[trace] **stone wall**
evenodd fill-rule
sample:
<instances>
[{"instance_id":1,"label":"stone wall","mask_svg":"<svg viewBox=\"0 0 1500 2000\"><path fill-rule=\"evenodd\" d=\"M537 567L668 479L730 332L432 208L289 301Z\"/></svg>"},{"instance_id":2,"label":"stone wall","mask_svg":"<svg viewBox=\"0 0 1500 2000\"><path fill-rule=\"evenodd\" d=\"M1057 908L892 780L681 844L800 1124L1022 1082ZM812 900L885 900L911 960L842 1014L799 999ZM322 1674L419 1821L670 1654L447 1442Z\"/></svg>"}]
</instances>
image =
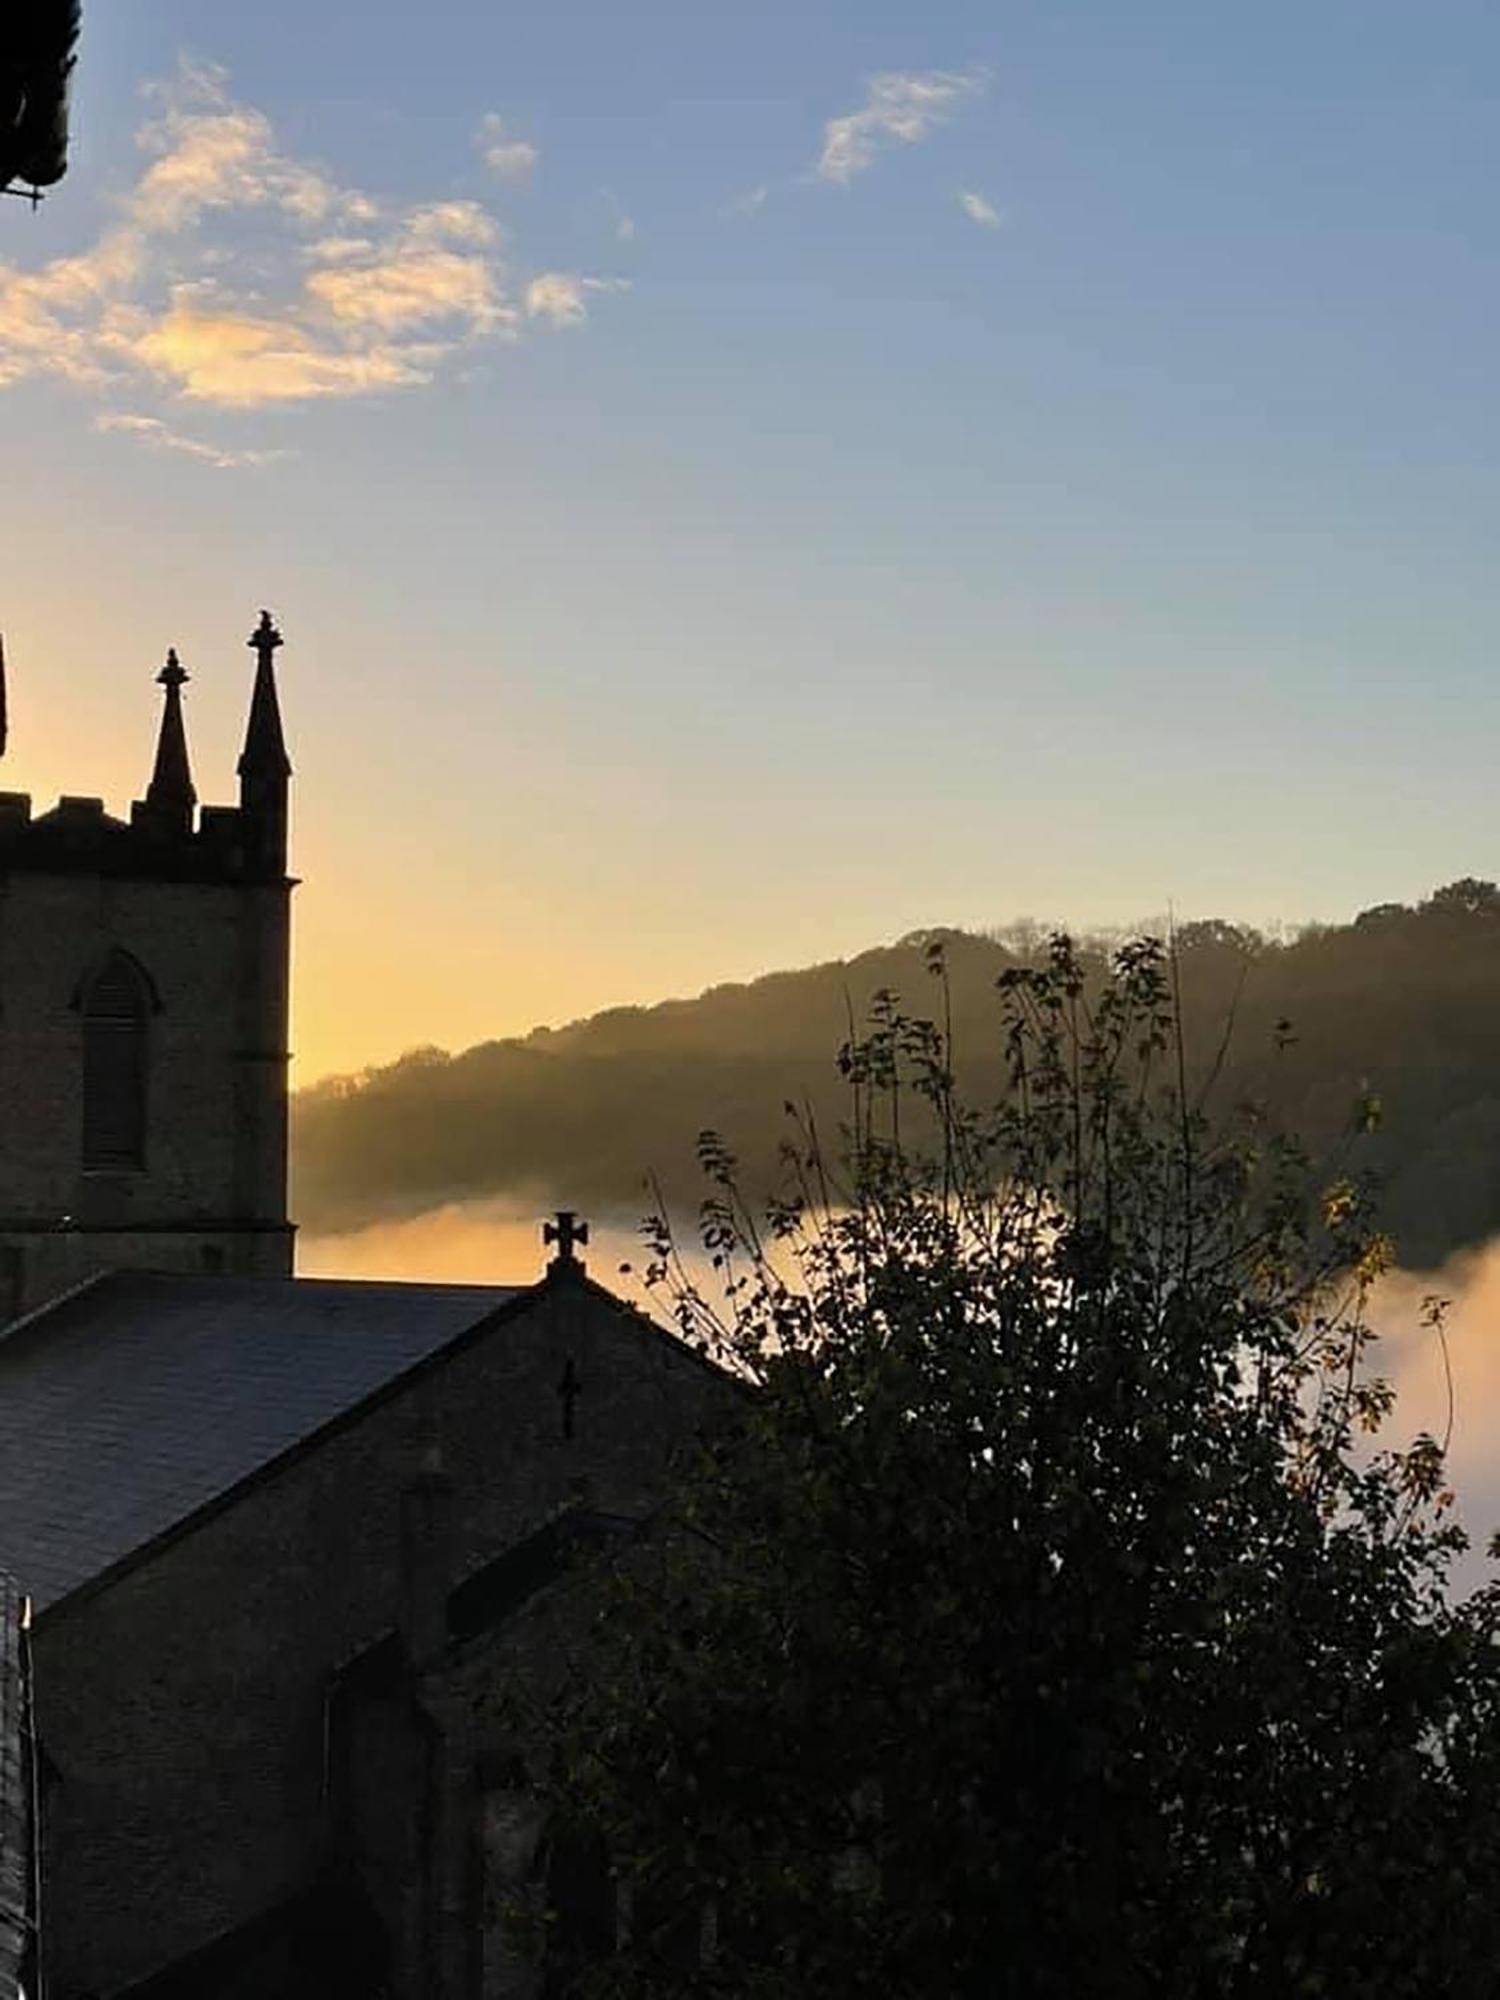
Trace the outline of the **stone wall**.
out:
<instances>
[{"instance_id":1,"label":"stone wall","mask_svg":"<svg viewBox=\"0 0 1500 2000\"><path fill-rule=\"evenodd\" d=\"M288 895L284 885L117 878L80 872L30 872L0 869L0 1324L112 1263L198 1272L289 1275L292 1239L285 1217ZM85 1171L81 1160L83 1040L80 987L113 947L127 951L146 972L159 1002L148 1020L147 1157L141 1170Z\"/></svg>"},{"instance_id":2,"label":"stone wall","mask_svg":"<svg viewBox=\"0 0 1500 2000\"><path fill-rule=\"evenodd\" d=\"M524 1296L519 1305L118 1575L48 1611L36 1629L40 1737L57 1776L47 1808L49 1968L55 2000L91 1991L109 1994L233 1929L302 1887L328 1858L330 1829L326 1783L328 1700L338 1668L399 1623L402 1495L436 1455L452 1485L452 1536L443 1560L447 1583L475 1570L581 1494L607 1513L641 1514L653 1503L671 1444L711 1418L726 1396L723 1378L593 1287L562 1280ZM570 1360L579 1386L572 1437L565 1437L558 1387Z\"/></svg>"}]
</instances>

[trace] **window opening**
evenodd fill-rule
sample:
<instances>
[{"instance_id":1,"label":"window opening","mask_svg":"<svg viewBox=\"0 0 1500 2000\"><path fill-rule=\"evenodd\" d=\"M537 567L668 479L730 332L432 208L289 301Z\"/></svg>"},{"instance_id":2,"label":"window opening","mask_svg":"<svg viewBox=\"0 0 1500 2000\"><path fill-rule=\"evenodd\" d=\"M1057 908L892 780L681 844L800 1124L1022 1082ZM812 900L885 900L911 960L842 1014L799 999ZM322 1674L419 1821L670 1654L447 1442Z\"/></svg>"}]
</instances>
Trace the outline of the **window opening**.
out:
<instances>
[{"instance_id":1,"label":"window opening","mask_svg":"<svg viewBox=\"0 0 1500 2000\"><path fill-rule=\"evenodd\" d=\"M86 1169L139 1169L145 1165L148 999L144 975L124 953L113 953L89 990L83 1009L83 1164Z\"/></svg>"}]
</instances>

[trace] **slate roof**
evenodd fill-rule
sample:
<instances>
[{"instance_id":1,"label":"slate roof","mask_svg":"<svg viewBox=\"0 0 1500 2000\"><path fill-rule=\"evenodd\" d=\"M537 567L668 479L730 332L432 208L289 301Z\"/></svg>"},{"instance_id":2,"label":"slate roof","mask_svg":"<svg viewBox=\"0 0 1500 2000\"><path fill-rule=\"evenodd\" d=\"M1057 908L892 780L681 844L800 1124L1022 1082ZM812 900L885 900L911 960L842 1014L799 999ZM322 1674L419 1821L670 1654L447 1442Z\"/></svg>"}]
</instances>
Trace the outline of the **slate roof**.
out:
<instances>
[{"instance_id":1,"label":"slate roof","mask_svg":"<svg viewBox=\"0 0 1500 2000\"><path fill-rule=\"evenodd\" d=\"M39 1612L169 1530L513 1301L530 1288L302 1279L276 1280L114 1272L90 1284L0 1336L0 1566L12 1569Z\"/></svg>"}]
</instances>

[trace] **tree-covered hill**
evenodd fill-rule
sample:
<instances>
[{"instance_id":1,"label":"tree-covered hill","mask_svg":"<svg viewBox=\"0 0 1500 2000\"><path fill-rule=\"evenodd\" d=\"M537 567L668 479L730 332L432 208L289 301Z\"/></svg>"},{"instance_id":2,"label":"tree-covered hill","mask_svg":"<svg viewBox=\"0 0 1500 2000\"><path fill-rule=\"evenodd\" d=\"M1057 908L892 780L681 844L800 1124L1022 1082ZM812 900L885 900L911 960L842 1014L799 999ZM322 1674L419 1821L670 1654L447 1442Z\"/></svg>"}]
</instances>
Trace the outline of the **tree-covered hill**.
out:
<instances>
[{"instance_id":1,"label":"tree-covered hill","mask_svg":"<svg viewBox=\"0 0 1500 2000\"><path fill-rule=\"evenodd\" d=\"M509 1197L543 1206L564 1201L631 1216L646 1206L645 1176L657 1173L671 1198L695 1199L694 1140L709 1125L732 1139L752 1186L772 1181L787 1101L806 1102L831 1127L846 1102L833 1058L878 989L895 989L911 1009L937 1008L942 998L925 966L929 944L940 937L948 964L956 1045L971 1090L998 1056L997 976L1041 947L1033 928L994 934L922 933L846 960L712 989L696 999L612 1010L568 1026L450 1054L424 1049L358 1077L328 1081L298 1096L295 1108L296 1212L310 1229L345 1228L473 1197ZM1362 1151L1386 1181L1385 1218L1405 1264L1427 1265L1500 1229L1500 890L1468 879L1440 890L1416 908L1382 904L1343 926L1314 928L1280 941L1225 922L1194 923L1178 932L1177 956L1190 1051L1221 1103L1259 1097L1318 1154L1335 1150L1363 1096L1379 1100L1380 1124ZM1093 939L1084 955L1099 964L1111 941Z\"/></svg>"}]
</instances>

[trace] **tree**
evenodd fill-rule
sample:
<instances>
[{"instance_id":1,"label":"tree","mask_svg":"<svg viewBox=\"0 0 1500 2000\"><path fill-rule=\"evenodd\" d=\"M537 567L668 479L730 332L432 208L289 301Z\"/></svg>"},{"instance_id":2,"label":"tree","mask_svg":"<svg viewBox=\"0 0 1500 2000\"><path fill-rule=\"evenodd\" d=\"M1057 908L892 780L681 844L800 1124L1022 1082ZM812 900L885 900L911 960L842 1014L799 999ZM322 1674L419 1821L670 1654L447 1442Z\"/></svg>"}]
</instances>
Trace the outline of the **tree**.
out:
<instances>
[{"instance_id":1,"label":"tree","mask_svg":"<svg viewBox=\"0 0 1500 2000\"><path fill-rule=\"evenodd\" d=\"M1496 1591L1451 1604L1444 1579L1464 1536L1452 1520L1439 1441L1377 1449L1391 1391L1369 1370L1368 1292L1387 1254L1354 1177L1311 1188L1299 1150L1253 1109L1217 1127L1189 1088L1170 963L1150 940L1123 948L1101 986L1059 938L1048 962L1001 978L1007 1090L992 1109L959 1102L947 1032L884 999L842 1056L852 1106L839 1175L805 1122L787 1150L788 1189L760 1228L721 1143L705 1137L704 1243L725 1295L712 1305L658 1226L651 1275L683 1327L753 1384L740 1425L701 1448L655 1541L624 1575L561 1705L553 1806L607 1841L630 1920L619 1950L568 1986L581 1994L1051 1996L1491 1995L1500 1958Z\"/></svg>"},{"instance_id":2,"label":"tree","mask_svg":"<svg viewBox=\"0 0 1500 2000\"><path fill-rule=\"evenodd\" d=\"M1219 919L1207 919L1185 923L1174 934L1174 947L1179 954L1195 951L1220 950L1246 958L1255 956L1265 948L1266 941L1263 935L1251 927Z\"/></svg>"},{"instance_id":3,"label":"tree","mask_svg":"<svg viewBox=\"0 0 1500 2000\"><path fill-rule=\"evenodd\" d=\"M1465 877L1437 889L1421 906L1423 914L1468 916L1481 914L1494 915L1500 912L1500 888L1492 881L1469 877Z\"/></svg>"}]
</instances>

